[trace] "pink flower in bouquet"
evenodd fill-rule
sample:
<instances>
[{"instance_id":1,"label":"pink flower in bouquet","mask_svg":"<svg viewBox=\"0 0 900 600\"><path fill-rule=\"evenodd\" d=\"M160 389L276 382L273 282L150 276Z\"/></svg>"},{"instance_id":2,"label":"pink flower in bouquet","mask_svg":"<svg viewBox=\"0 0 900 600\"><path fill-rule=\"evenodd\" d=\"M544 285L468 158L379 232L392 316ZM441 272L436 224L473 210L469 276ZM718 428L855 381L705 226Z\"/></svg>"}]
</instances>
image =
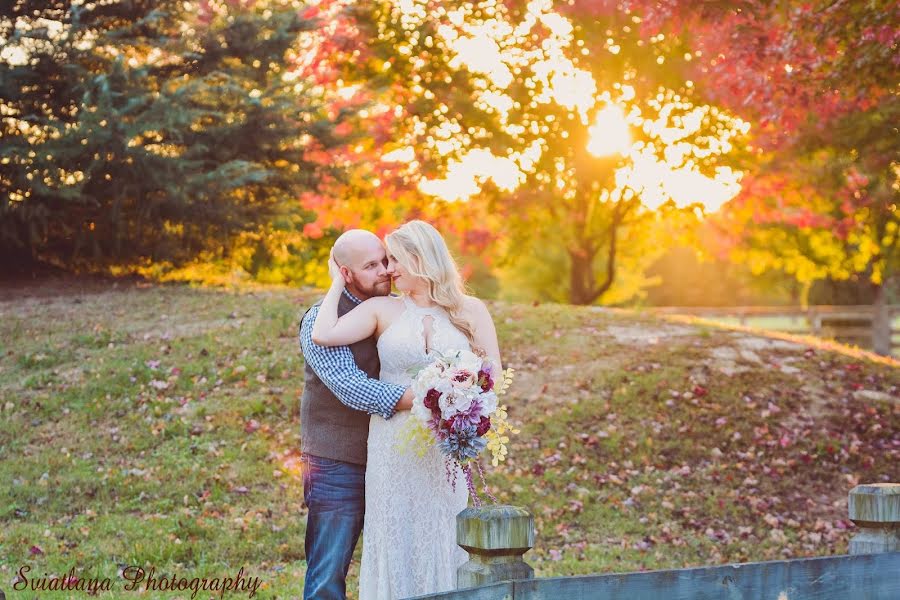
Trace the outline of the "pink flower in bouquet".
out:
<instances>
[{"instance_id":1,"label":"pink flower in bouquet","mask_svg":"<svg viewBox=\"0 0 900 600\"><path fill-rule=\"evenodd\" d=\"M472 395L461 390L453 390L448 393L442 393L439 399L438 403L441 410L441 416L445 419L449 419L458 414L469 412L474 398Z\"/></svg>"},{"instance_id":2,"label":"pink flower in bouquet","mask_svg":"<svg viewBox=\"0 0 900 600\"><path fill-rule=\"evenodd\" d=\"M478 436L484 436L491 428L491 422L490 417L482 416L478 425L476 432Z\"/></svg>"},{"instance_id":3,"label":"pink flower in bouquet","mask_svg":"<svg viewBox=\"0 0 900 600\"><path fill-rule=\"evenodd\" d=\"M453 387L460 389L468 389L475 385L477 380L477 377L472 371L461 369L454 372L451 379Z\"/></svg>"}]
</instances>

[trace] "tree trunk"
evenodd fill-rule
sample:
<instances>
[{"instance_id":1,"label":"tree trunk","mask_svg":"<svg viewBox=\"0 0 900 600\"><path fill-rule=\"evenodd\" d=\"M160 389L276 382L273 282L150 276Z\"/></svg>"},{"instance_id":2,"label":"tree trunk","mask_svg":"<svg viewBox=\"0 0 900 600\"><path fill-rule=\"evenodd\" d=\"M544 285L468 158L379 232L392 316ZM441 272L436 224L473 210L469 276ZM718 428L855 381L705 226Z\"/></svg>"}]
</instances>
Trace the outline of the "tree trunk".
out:
<instances>
[{"instance_id":1,"label":"tree trunk","mask_svg":"<svg viewBox=\"0 0 900 600\"><path fill-rule=\"evenodd\" d=\"M890 356L892 348L891 332L892 326L888 305L887 292L889 285L889 280L885 280L882 284L875 286L875 296L873 304L872 337L872 346L875 353L884 356Z\"/></svg>"},{"instance_id":2,"label":"tree trunk","mask_svg":"<svg viewBox=\"0 0 900 600\"><path fill-rule=\"evenodd\" d=\"M591 305L599 298L610 289L615 280L616 270L617 237L619 228L630 207L618 204L614 207L608 231L608 238L606 273L604 280L598 284L594 270L594 262L599 250L594 244L592 240L581 238L581 247L568 249L571 263L570 292L570 303L577 305Z\"/></svg>"},{"instance_id":3,"label":"tree trunk","mask_svg":"<svg viewBox=\"0 0 900 600\"><path fill-rule=\"evenodd\" d=\"M572 305L591 305L596 298L595 290L595 280L593 270L594 255L586 253L583 249L569 249L570 264L570 287L569 300Z\"/></svg>"}]
</instances>

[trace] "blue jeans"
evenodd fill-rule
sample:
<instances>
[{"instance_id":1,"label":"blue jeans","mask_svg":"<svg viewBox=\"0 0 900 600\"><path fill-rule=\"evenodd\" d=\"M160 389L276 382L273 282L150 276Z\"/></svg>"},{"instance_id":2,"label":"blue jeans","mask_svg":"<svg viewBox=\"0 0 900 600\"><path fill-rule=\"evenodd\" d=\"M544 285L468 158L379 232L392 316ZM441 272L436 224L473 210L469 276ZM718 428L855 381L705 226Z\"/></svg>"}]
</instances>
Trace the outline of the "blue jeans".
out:
<instances>
[{"instance_id":1,"label":"blue jeans","mask_svg":"<svg viewBox=\"0 0 900 600\"><path fill-rule=\"evenodd\" d=\"M301 458L303 466L304 499L308 509L305 543L307 566L304 589L304 600L343 600L346 596L346 578L353 553L363 527L365 504L365 466L304 454Z\"/></svg>"}]
</instances>

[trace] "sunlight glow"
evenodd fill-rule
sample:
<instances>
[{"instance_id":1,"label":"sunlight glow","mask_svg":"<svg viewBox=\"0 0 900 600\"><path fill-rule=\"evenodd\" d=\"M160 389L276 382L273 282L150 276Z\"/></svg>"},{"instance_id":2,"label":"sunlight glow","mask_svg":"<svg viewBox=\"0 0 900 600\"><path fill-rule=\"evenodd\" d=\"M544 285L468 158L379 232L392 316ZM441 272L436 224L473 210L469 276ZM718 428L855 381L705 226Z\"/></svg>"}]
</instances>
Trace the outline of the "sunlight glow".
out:
<instances>
[{"instance_id":1,"label":"sunlight glow","mask_svg":"<svg viewBox=\"0 0 900 600\"><path fill-rule=\"evenodd\" d=\"M384 162L392 162L409 163L415 160L415 153L412 147L407 146L407 147L400 148L384 154L380 159Z\"/></svg>"},{"instance_id":2,"label":"sunlight glow","mask_svg":"<svg viewBox=\"0 0 900 600\"><path fill-rule=\"evenodd\" d=\"M590 72L584 70L572 68L565 68L554 71L550 79L550 84L549 88L551 97L559 104L569 109L576 109L583 118L594 104L594 96L596 92L596 84ZM558 65L565 67L570 65Z\"/></svg>"},{"instance_id":3,"label":"sunlight glow","mask_svg":"<svg viewBox=\"0 0 900 600\"><path fill-rule=\"evenodd\" d=\"M42 39L42 36L20 38L21 41L14 41L0 35L0 45L2 49L0 53L0 62L13 66L21 66L28 63L32 52L39 47L47 48L63 35L65 28L63 22L42 17L33 20L17 19L14 25L16 33L34 32L42 30L47 39Z\"/></svg>"},{"instance_id":4,"label":"sunlight glow","mask_svg":"<svg viewBox=\"0 0 900 600\"><path fill-rule=\"evenodd\" d=\"M685 167L675 168L664 162L660 162L650 152L636 156L632 164L617 171L616 180L619 188L630 188L640 195L642 204L651 210L655 210L671 199L677 207L684 207L694 204L702 204L707 211L714 211L737 194L740 189L740 174L726 167L719 167L713 179L692 168Z\"/></svg>"},{"instance_id":5,"label":"sunlight glow","mask_svg":"<svg viewBox=\"0 0 900 600\"><path fill-rule=\"evenodd\" d=\"M655 114L652 118L644 117L635 101L635 90L631 85L615 83L612 90L599 92L591 72L576 67L570 58L573 28L568 19L554 12L550 0L531 0L521 22L510 26L495 17L480 22L460 9L450 15L454 26L442 27L441 34L454 55L453 66L486 77L476 98L476 107L501 114L509 134L524 133L539 137L549 134L554 126L552 113L544 122L534 119L515 124L509 116L515 105L506 92L514 77L534 90L530 110L539 114L541 105L554 104L575 112L590 132L586 150L596 157L620 156L623 164L616 172L616 189L600 191L601 198L617 200L637 194L646 208L653 210L670 201L681 207L699 203L712 212L739 192L741 174L720 166L712 177L701 172L697 162L731 150L730 138L747 131L749 125L735 118L713 135L698 135L707 118L720 116L714 106L694 106L669 90L661 90L647 105ZM442 137L433 143L439 153L462 153L461 160L452 162L443 179L422 181L421 191L452 201L464 200L480 191L482 183L491 179L502 189L515 189L532 172L543 151L541 141L534 141L524 152L509 152L502 159L483 149L467 151L468 143L451 144L454 137ZM518 44L542 25L551 32L538 50L526 51ZM534 174L540 181L556 183L562 198L571 194L564 171L554 174ZM652 141L634 143L633 133L641 130ZM569 131L563 127L555 134L567 139ZM564 161L556 166L567 168Z\"/></svg>"},{"instance_id":6,"label":"sunlight glow","mask_svg":"<svg viewBox=\"0 0 900 600\"><path fill-rule=\"evenodd\" d=\"M513 80L513 74L501 59L500 49L494 41L485 36L458 38L451 47L457 54L450 63L450 67L457 68L464 64L472 72L486 74L493 82L503 88L507 87Z\"/></svg>"},{"instance_id":7,"label":"sunlight glow","mask_svg":"<svg viewBox=\"0 0 900 600\"><path fill-rule=\"evenodd\" d=\"M623 110L618 105L612 104L602 109L596 114L593 125L589 128L590 138L587 148L594 156L627 155L631 146L631 138Z\"/></svg>"},{"instance_id":8,"label":"sunlight glow","mask_svg":"<svg viewBox=\"0 0 900 600\"><path fill-rule=\"evenodd\" d=\"M598 157L621 157L614 190L598 190L599 198L616 200L637 195L648 209L655 209L670 201L681 207L699 203L712 212L739 192L741 174L726 168L715 168L712 176L703 173L698 165L730 150L732 137L747 132L748 124L738 119L725 119L715 106L695 106L672 91L661 88L655 96L639 105L634 87L626 84L633 72L607 90L599 90L591 72L580 68L570 57L585 51L575 47L572 22L554 11L552 0L530 0L518 23L505 18L502 2L479 2L480 17L469 4L446 12L447 19L426 45L443 44L451 54L450 67L468 70L473 77L475 107L498 116L507 133L529 144L524 150L509 149L503 157L478 147L479 131L462 127L453 117L426 132L426 124L413 115L413 135L403 148L384 155L383 160L414 165L416 142L441 155L451 157L444 178L420 181L420 191L450 201L463 201L479 193L488 179L503 190L513 190L526 181L529 173L542 184L558 186L560 199L571 197L571 172L565 158L558 157L555 172L534 172L548 146L549 135L566 141L579 122L589 130L586 152ZM405 0L399 4L399 19L410 29L424 18L422 0ZM526 107L515 103L509 88L515 81L530 90ZM565 108L575 120L560 119L558 110L547 112L543 105ZM543 30L540 47L527 43L539 30ZM618 53L619 47L611 36L607 41L607 49ZM408 52L414 57L417 38L413 32ZM650 141L634 142L638 133ZM645 117L641 107L653 115Z\"/></svg>"},{"instance_id":9,"label":"sunlight glow","mask_svg":"<svg viewBox=\"0 0 900 600\"><path fill-rule=\"evenodd\" d=\"M5 46L0 53L0 61L1 61L11 66L21 66L28 63L29 55L25 48L21 46Z\"/></svg>"},{"instance_id":10,"label":"sunlight glow","mask_svg":"<svg viewBox=\"0 0 900 600\"><path fill-rule=\"evenodd\" d=\"M489 150L477 149L469 152L460 160L450 160L445 179L423 180L418 187L424 193L440 197L448 201L464 200L478 193L482 182L489 178L494 181L499 188L510 191L516 188L525 178L512 160L495 156Z\"/></svg>"}]
</instances>

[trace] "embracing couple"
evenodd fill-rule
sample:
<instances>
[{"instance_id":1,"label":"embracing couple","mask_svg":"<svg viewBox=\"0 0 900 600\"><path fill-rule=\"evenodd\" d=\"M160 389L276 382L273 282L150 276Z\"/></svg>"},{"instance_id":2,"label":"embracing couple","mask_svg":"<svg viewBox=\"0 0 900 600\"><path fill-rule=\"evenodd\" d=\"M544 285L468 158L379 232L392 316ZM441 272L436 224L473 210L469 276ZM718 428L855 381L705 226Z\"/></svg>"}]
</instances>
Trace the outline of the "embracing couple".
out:
<instances>
[{"instance_id":1,"label":"embracing couple","mask_svg":"<svg viewBox=\"0 0 900 600\"><path fill-rule=\"evenodd\" d=\"M346 231L335 243L328 263L333 283L324 299L307 311L300 324L300 342L305 361L305 387L301 401L301 443L305 502L309 510L305 543L307 566L304 599L344 598L346 576L356 543L365 523L359 585L359 598L385 600L453 590L457 568L467 560L467 555L456 543L456 515L468 506L467 486L450 487L442 454L436 446L423 455L404 447L403 438L413 400L411 385L417 368L426 364L432 353L471 349L493 363L494 373L502 370L495 327L483 301L465 294L461 276L440 233L424 221L410 221L385 237L384 243L370 231ZM392 280L400 295L391 294Z\"/></svg>"}]
</instances>

